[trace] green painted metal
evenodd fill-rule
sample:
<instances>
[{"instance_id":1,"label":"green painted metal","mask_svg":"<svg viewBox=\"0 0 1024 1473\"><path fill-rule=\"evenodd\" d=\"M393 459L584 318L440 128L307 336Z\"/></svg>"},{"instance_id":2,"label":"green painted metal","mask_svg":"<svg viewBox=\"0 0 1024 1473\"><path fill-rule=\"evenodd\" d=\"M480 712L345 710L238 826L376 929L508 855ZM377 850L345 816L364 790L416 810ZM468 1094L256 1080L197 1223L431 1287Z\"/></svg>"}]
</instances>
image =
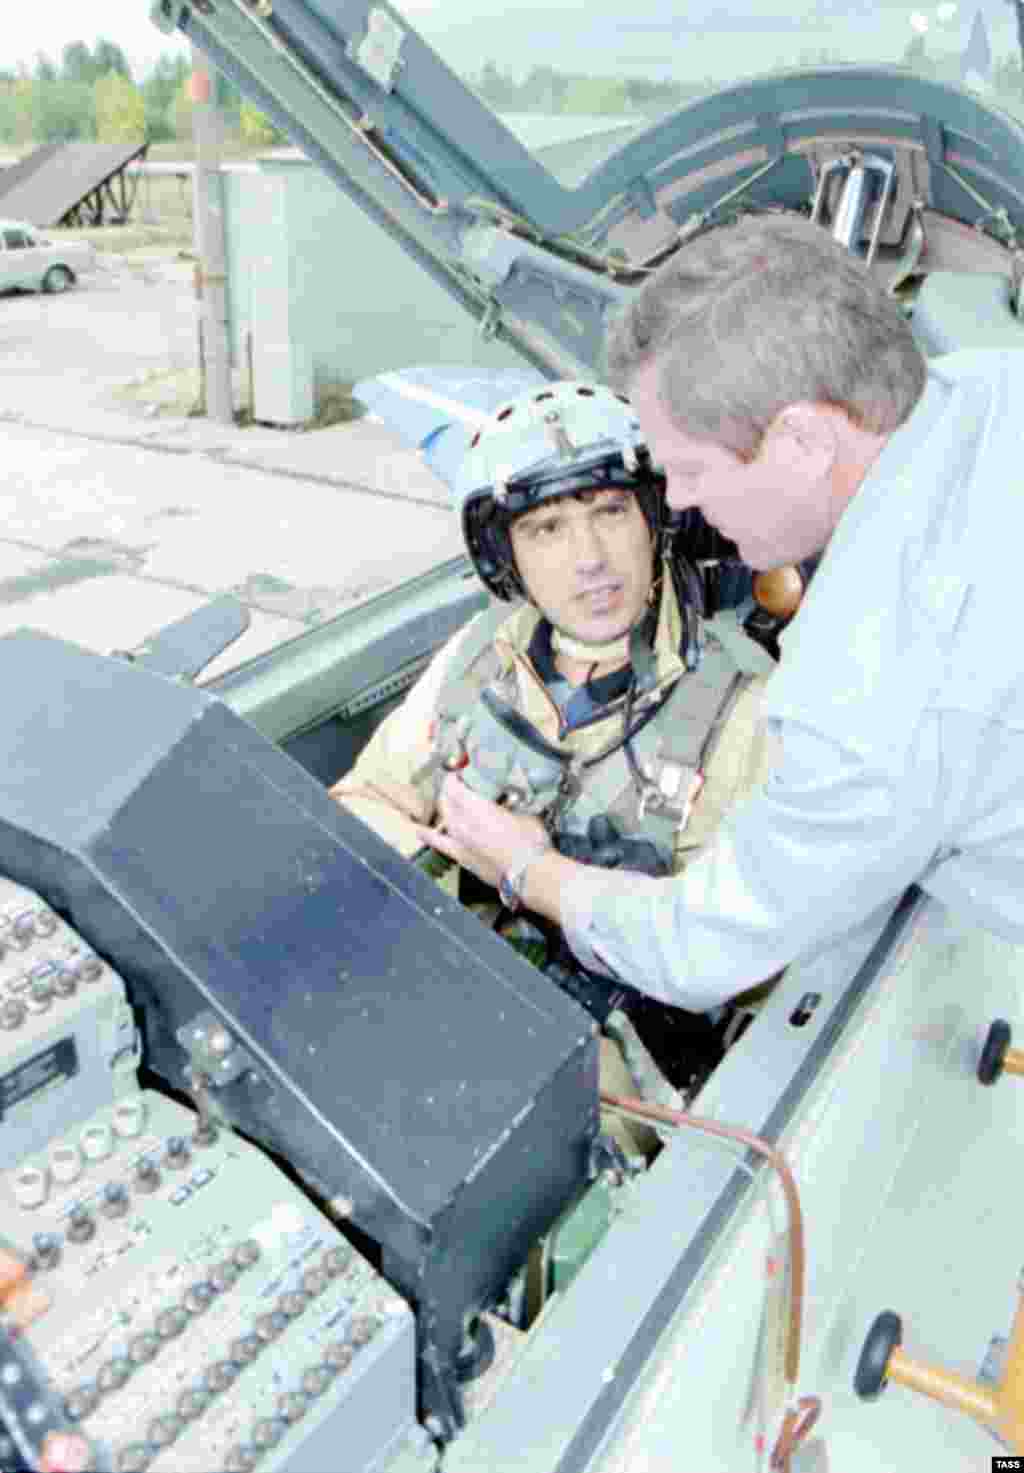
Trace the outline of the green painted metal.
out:
<instances>
[{"instance_id":1,"label":"green painted metal","mask_svg":"<svg viewBox=\"0 0 1024 1473\"><path fill-rule=\"evenodd\" d=\"M346 705L375 682L394 675L405 665L418 668L464 621L486 604L486 595L476 579L468 559L460 556L425 574L356 607L307 634L301 634L206 686L273 741L284 741L345 710Z\"/></svg>"},{"instance_id":2,"label":"green painted metal","mask_svg":"<svg viewBox=\"0 0 1024 1473\"><path fill-rule=\"evenodd\" d=\"M549 1287L550 1292L561 1292L567 1289L608 1230L616 1213L615 1191L604 1177L597 1180L582 1197L559 1221L552 1230L548 1241Z\"/></svg>"},{"instance_id":3,"label":"green painted metal","mask_svg":"<svg viewBox=\"0 0 1024 1473\"><path fill-rule=\"evenodd\" d=\"M381 87L351 57L348 46L366 34L368 0L349 0L326 13L302 0L276 0L272 8L221 0L217 5L180 12L178 26L377 224L468 313L549 377L599 372L605 322L632 290L628 266L603 253L611 229L633 211L647 218L668 187L667 223L685 227L693 216L714 218L726 195L736 204L805 207L814 184L802 147L812 138L884 149L896 146L918 149L929 165L926 204L958 221L984 227L1006 241L1024 224L1024 128L963 88L921 79L897 67L834 67L791 72L738 84L672 114L628 141L573 188L564 187L456 78L410 28L405 31L394 81Z\"/></svg>"}]
</instances>

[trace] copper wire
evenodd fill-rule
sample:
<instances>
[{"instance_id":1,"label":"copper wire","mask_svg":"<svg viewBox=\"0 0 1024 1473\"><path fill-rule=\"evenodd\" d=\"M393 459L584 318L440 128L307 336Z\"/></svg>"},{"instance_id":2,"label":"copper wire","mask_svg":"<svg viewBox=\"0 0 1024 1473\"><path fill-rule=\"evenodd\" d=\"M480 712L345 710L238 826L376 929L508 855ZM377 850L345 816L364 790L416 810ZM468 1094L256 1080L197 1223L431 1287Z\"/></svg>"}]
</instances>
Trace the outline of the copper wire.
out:
<instances>
[{"instance_id":1,"label":"copper wire","mask_svg":"<svg viewBox=\"0 0 1024 1473\"><path fill-rule=\"evenodd\" d=\"M796 1182L785 1158L767 1142L745 1130L631 1097L619 1096L601 1091L602 1103L627 1115L693 1129L744 1145L769 1163L778 1175L787 1204L790 1276L789 1317L784 1362L786 1380L791 1390L796 1388L799 1372L806 1259L804 1225ZM820 1398L807 1396L787 1408L779 1436L770 1456L770 1467L774 1473L789 1473L793 1453L810 1432L820 1416Z\"/></svg>"}]
</instances>

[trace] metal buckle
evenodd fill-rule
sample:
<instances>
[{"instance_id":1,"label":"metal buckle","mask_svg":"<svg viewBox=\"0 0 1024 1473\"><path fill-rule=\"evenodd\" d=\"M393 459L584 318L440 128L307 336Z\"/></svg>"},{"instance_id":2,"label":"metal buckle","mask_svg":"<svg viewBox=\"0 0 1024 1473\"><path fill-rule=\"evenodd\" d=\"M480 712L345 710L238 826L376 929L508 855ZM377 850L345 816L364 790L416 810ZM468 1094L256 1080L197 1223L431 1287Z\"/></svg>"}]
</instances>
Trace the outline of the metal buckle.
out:
<instances>
[{"instance_id":1,"label":"metal buckle","mask_svg":"<svg viewBox=\"0 0 1024 1473\"><path fill-rule=\"evenodd\" d=\"M575 759L565 766L554 801L543 818L544 823L549 835L554 836L562 819L567 811L578 798L582 791L581 771L583 766L579 759Z\"/></svg>"},{"instance_id":2,"label":"metal buckle","mask_svg":"<svg viewBox=\"0 0 1024 1473\"><path fill-rule=\"evenodd\" d=\"M692 766L663 757L657 757L641 765L646 781L639 798L638 820L642 820L647 812L675 820L680 830L686 827L694 803L703 785L704 775Z\"/></svg>"}]
</instances>

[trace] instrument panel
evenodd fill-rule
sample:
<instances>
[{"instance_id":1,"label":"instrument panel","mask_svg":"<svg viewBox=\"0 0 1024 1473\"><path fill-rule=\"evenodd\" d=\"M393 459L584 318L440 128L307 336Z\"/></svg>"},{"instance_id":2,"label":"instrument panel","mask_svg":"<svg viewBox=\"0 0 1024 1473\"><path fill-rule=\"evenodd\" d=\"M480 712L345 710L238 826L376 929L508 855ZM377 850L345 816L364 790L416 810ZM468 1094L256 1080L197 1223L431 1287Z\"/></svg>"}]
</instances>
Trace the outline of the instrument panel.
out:
<instances>
[{"instance_id":1,"label":"instrument panel","mask_svg":"<svg viewBox=\"0 0 1024 1473\"><path fill-rule=\"evenodd\" d=\"M18 1369L18 1386L39 1382L36 1439L15 1397L0 1405L27 1466L43 1467L45 1434L85 1437L97 1468L178 1470L336 1466L343 1427L344 1473L363 1473L407 1433L447 1443L464 1425L463 1384L488 1360L481 1316L500 1302L534 1246L589 1182L599 1121L597 1030L583 1011L326 794L307 772L215 697L153 672L24 629L0 639L0 685L18 692L18 720L0 724L0 1169L0 1235L7 1240L10 1329L39 1364ZM23 1295L36 1306L31 1321L12 1318Z\"/></svg>"},{"instance_id":2,"label":"instrument panel","mask_svg":"<svg viewBox=\"0 0 1024 1473\"><path fill-rule=\"evenodd\" d=\"M0 878L1 993L0 1074L5 1109L0 1220L7 1270L0 1389L20 1388L22 1405L4 1399L7 1444L29 1468L45 1458L46 1438L73 1431L88 1440L92 1467L124 1473L246 1473L257 1468L320 1471L333 1465L343 1444L345 1469L368 1469L415 1424L415 1326L411 1309L345 1237L269 1159L210 1111L194 1111L160 1093L142 1089L123 1063L135 1050L122 1036L131 1017L123 983L48 906L26 889ZM62 1127L47 1134L32 1118L45 1100L45 1120Z\"/></svg>"}]
</instances>

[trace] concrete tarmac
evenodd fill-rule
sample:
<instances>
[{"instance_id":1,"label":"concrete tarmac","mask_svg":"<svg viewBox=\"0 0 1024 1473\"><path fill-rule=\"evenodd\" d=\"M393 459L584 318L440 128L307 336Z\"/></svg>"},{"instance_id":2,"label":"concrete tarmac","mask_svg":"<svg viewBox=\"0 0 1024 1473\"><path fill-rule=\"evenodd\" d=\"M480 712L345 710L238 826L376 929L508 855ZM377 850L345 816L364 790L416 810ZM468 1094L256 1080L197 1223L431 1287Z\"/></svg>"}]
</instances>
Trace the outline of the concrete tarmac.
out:
<instances>
[{"instance_id":1,"label":"concrete tarmac","mask_svg":"<svg viewBox=\"0 0 1024 1473\"><path fill-rule=\"evenodd\" d=\"M462 550L461 536L443 484L397 438L368 418L309 432L216 425L204 419L160 411L124 390L167 372L194 366L196 336L190 267L157 258L147 265L129 259L104 265L64 296L3 295L0 303L0 634L29 625L100 651L129 648L218 594L231 593L251 609L251 628L205 674L217 674Z\"/></svg>"}]
</instances>

